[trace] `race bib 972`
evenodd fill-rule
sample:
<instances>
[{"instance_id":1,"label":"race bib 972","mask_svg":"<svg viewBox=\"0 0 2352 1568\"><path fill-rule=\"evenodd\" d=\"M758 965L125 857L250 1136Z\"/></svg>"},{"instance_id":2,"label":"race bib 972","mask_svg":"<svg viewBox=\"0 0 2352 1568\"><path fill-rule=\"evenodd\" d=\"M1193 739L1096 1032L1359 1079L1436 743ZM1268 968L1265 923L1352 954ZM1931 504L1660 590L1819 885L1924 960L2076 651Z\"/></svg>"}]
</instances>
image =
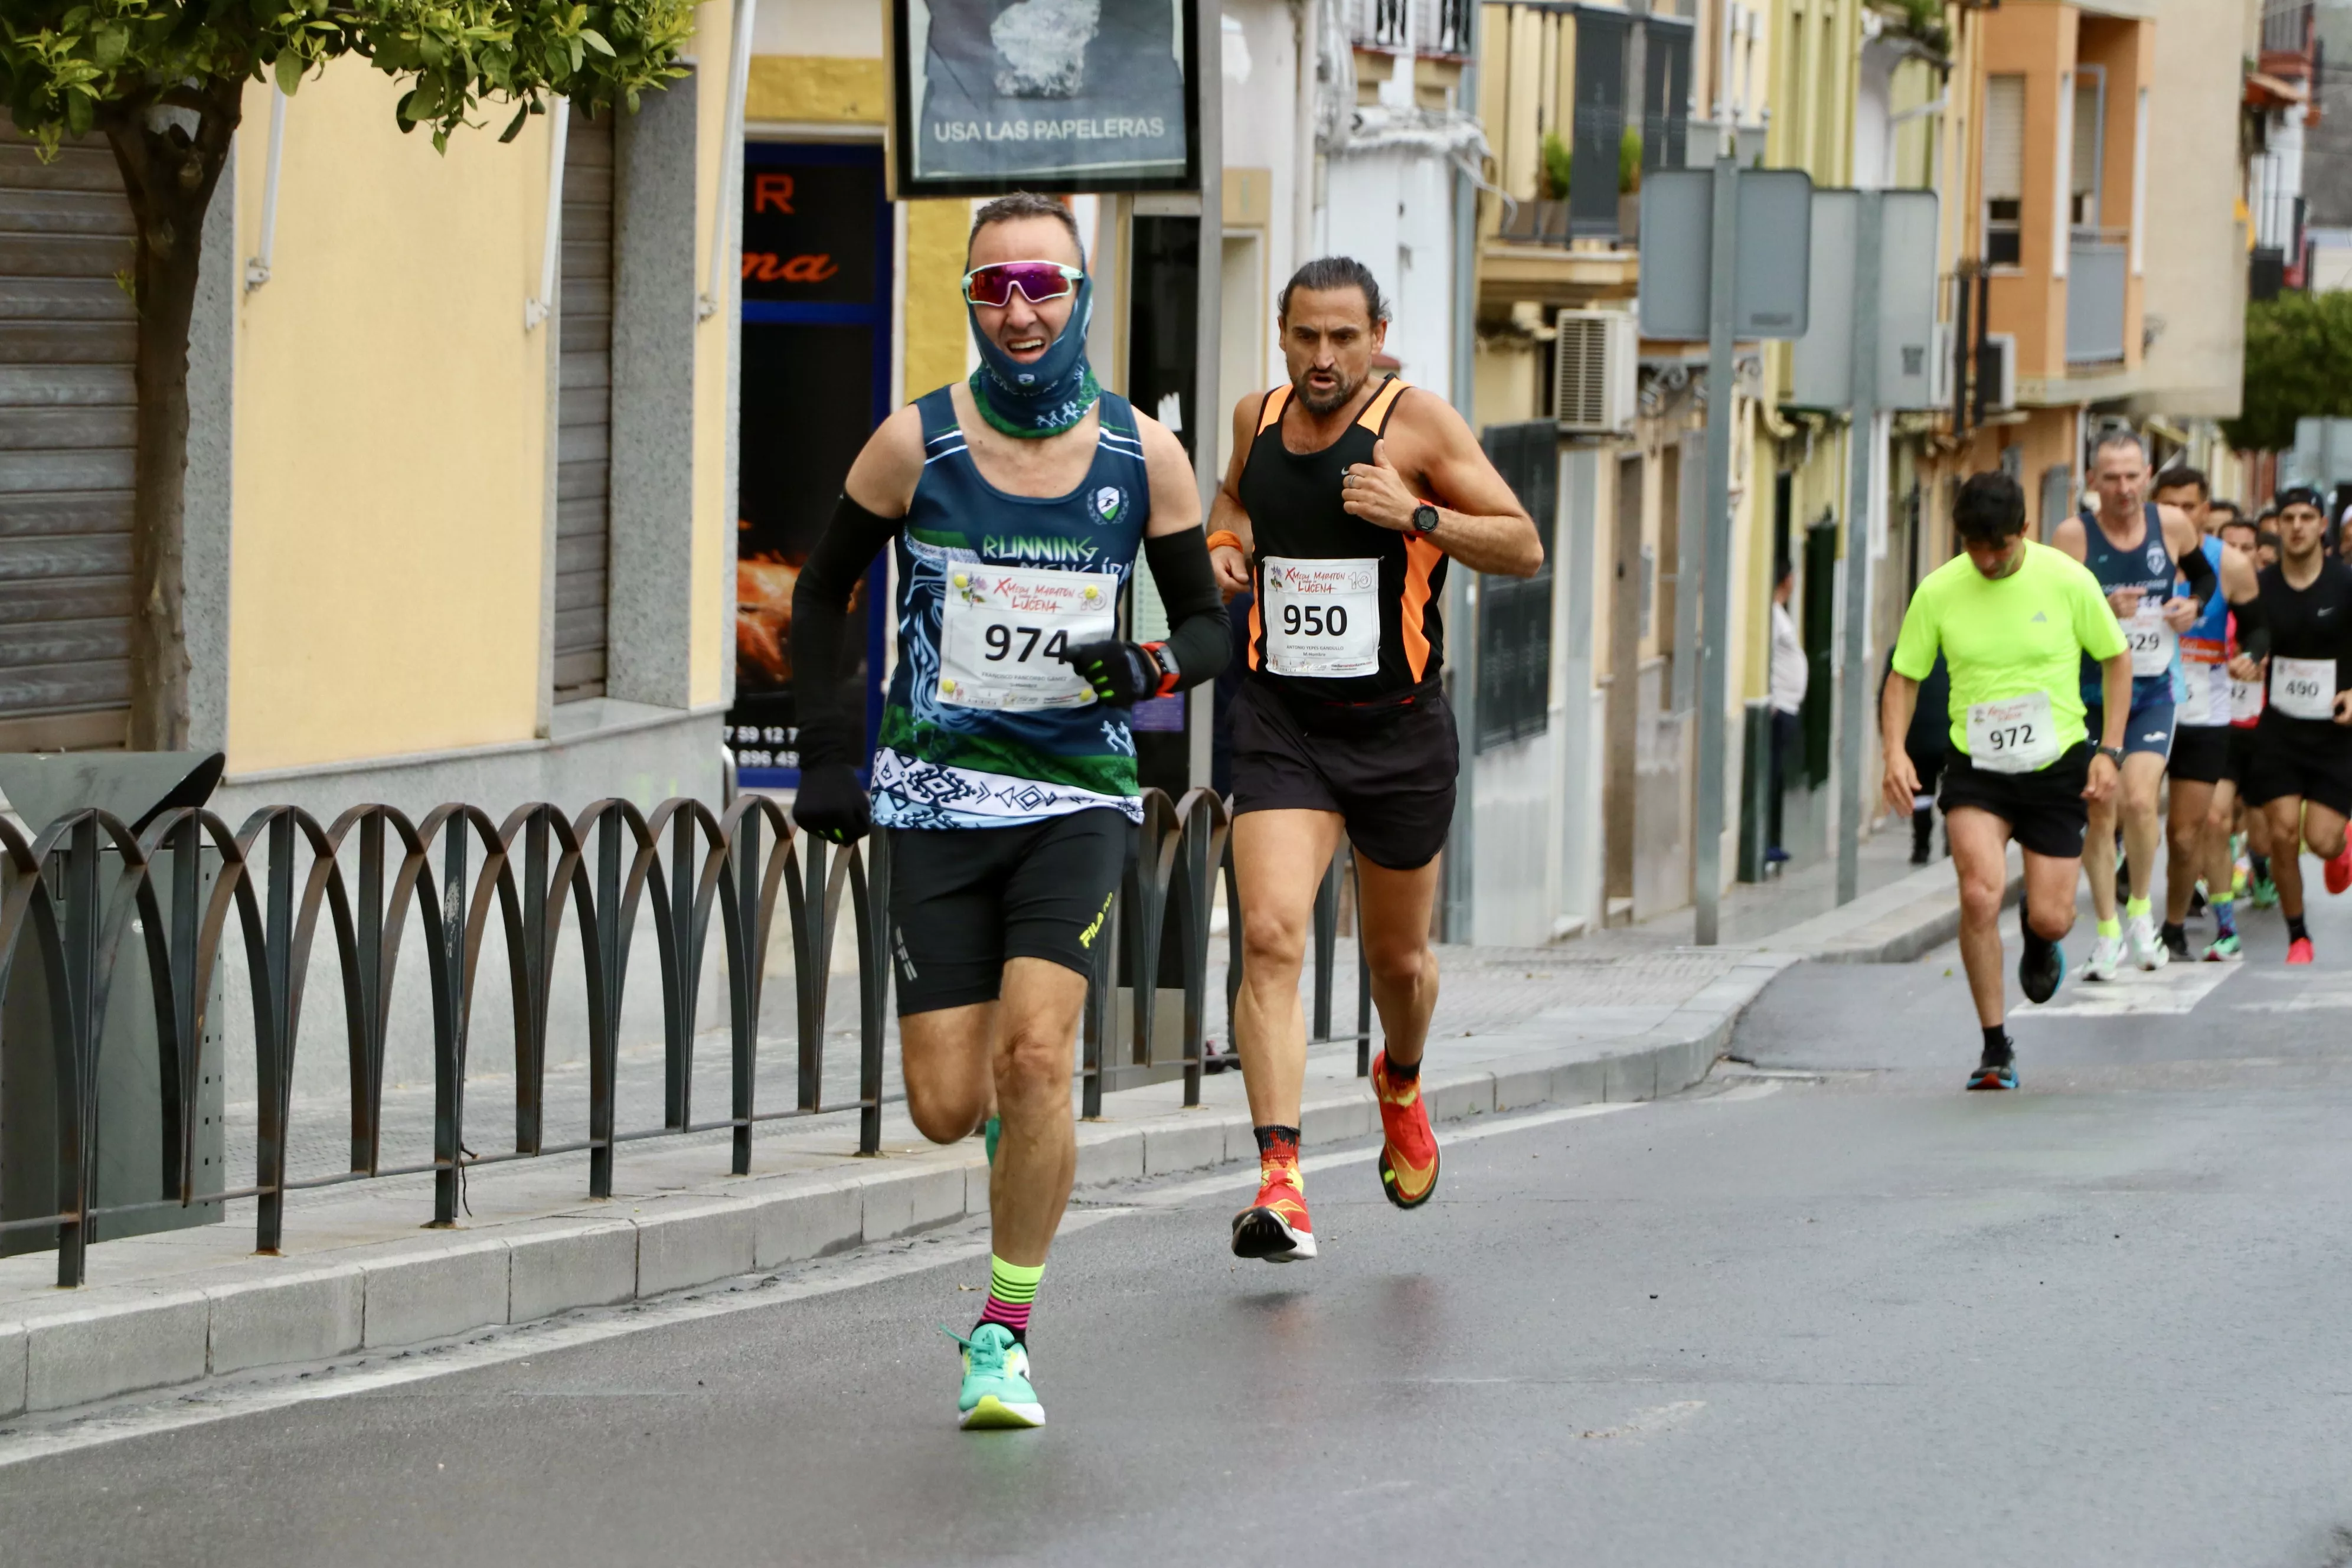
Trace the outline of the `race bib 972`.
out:
<instances>
[{"instance_id":1,"label":"race bib 972","mask_svg":"<svg viewBox=\"0 0 2352 1568\"><path fill-rule=\"evenodd\" d=\"M1972 704L1968 710L1969 761L1976 769L2000 773L2021 773L2037 771L2058 759L2063 749L2058 744L2049 694L2037 692L2010 700Z\"/></svg>"}]
</instances>

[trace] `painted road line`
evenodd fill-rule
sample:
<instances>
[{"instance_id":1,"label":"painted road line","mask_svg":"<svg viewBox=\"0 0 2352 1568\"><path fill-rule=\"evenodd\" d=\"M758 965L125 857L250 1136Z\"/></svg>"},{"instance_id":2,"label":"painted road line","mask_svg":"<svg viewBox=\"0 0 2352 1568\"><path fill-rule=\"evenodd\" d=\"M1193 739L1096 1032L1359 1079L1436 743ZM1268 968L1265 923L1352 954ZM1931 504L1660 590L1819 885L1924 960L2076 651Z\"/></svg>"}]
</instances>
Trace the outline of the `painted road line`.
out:
<instances>
[{"instance_id":1,"label":"painted road line","mask_svg":"<svg viewBox=\"0 0 2352 1568\"><path fill-rule=\"evenodd\" d=\"M0 1430L0 1468L149 1435L175 1431L321 1400L361 1395L667 1327L829 1295L950 1265L974 1262L989 1255L986 1215L920 1237L877 1244L838 1258L812 1260L775 1273L740 1277L700 1289L701 1294L570 1314L530 1324L485 1330L477 1338L438 1346L355 1358L267 1382L200 1386L158 1405L18 1418L11 1429ZM1135 1213L1157 1210L1256 1182L1255 1170L1244 1168L1110 1200L1100 1206L1073 1205L1058 1231L1064 1237ZM1443 1137L1442 1147L1634 1109L1650 1102L1611 1102L1484 1120ZM1308 1173L1368 1163L1380 1152L1376 1146L1315 1156L1301 1163Z\"/></svg>"},{"instance_id":2,"label":"painted road line","mask_svg":"<svg viewBox=\"0 0 2352 1568\"><path fill-rule=\"evenodd\" d=\"M2062 1000L2032 1010L2035 1017L2104 1017L2153 1015L2184 1015L2243 968L2242 964L2174 962L2157 971L2124 970L2111 982L2078 982L2068 986Z\"/></svg>"},{"instance_id":3,"label":"painted road line","mask_svg":"<svg viewBox=\"0 0 2352 1568\"><path fill-rule=\"evenodd\" d=\"M2352 1010L2352 974L2338 971L2296 971L2267 968L2253 973L2263 984L2261 994L2232 1003L2233 1011L2265 1013L2293 1013Z\"/></svg>"}]
</instances>

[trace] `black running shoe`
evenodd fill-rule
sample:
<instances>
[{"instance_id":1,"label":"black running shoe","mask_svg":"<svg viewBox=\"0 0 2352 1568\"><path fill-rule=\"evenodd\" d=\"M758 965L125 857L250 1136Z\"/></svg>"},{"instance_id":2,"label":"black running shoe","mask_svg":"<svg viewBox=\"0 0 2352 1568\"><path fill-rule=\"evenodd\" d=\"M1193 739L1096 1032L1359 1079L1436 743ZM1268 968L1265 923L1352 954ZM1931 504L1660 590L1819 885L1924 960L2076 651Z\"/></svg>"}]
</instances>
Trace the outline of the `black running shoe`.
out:
<instances>
[{"instance_id":1,"label":"black running shoe","mask_svg":"<svg viewBox=\"0 0 2352 1568\"><path fill-rule=\"evenodd\" d=\"M2167 922L2161 928L2161 939L2172 959L2180 962L2190 962L2190 954L2183 925Z\"/></svg>"},{"instance_id":2,"label":"black running shoe","mask_svg":"<svg viewBox=\"0 0 2352 1568\"><path fill-rule=\"evenodd\" d=\"M2059 943L2044 942L2028 933L2018 966L2019 982L2027 999L2036 1005L2046 1003L2059 989L2065 975L2066 963L2063 948Z\"/></svg>"}]
</instances>

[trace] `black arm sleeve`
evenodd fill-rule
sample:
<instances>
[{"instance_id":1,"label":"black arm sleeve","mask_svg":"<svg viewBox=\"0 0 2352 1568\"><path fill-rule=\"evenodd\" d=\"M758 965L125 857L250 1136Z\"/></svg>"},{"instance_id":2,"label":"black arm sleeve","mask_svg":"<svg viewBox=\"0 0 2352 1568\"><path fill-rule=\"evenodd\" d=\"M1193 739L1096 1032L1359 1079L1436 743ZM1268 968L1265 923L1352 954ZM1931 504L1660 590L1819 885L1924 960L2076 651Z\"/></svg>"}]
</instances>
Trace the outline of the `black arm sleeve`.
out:
<instances>
[{"instance_id":1,"label":"black arm sleeve","mask_svg":"<svg viewBox=\"0 0 2352 1568\"><path fill-rule=\"evenodd\" d=\"M2231 610L2236 620L2236 640L2242 654L2258 661L2270 657L2272 636L2259 594L2254 598L2241 604L2231 604Z\"/></svg>"},{"instance_id":2,"label":"black arm sleeve","mask_svg":"<svg viewBox=\"0 0 2352 1568\"><path fill-rule=\"evenodd\" d=\"M2219 576L2201 547L2192 551L2179 562L2180 573L2189 582L2193 595L2201 610L2221 589Z\"/></svg>"},{"instance_id":3,"label":"black arm sleeve","mask_svg":"<svg viewBox=\"0 0 2352 1568\"><path fill-rule=\"evenodd\" d=\"M845 616L855 589L876 557L895 538L901 521L875 515L845 494L838 499L834 516L799 574L793 592L791 651L800 763L802 768L859 761L861 733L845 719L841 689Z\"/></svg>"},{"instance_id":4,"label":"black arm sleeve","mask_svg":"<svg viewBox=\"0 0 2352 1568\"><path fill-rule=\"evenodd\" d=\"M1198 526L1171 534L1145 537L1143 550L1172 629L1165 645L1179 670L1177 689L1181 689L1210 681L1224 668L1231 656L1231 637L1227 616L1206 549L1204 528Z\"/></svg>"}]
</instances>

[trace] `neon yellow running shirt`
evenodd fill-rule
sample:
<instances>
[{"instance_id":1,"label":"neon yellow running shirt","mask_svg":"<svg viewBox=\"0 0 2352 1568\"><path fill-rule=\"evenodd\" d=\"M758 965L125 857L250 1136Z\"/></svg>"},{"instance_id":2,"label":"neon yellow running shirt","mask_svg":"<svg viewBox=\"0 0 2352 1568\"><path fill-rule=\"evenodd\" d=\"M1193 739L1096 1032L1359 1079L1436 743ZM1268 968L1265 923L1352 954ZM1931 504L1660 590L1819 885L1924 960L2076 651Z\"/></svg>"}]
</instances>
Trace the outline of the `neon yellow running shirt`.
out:
<instances>
[{"instance_id":1,"label":"neon yellow running shirt","mask_svg":"<svg viewBox=\"0 0 2352 1568\"><path fill-rule=\"evenodd\" d=\"M1940 647L1950 674L1950 746L1960 754L1968 753L1968 713L1971 705L2047 692L2061 751L2069 750L2087 738L2079 679L2081 657L2101 661L2125 652L2126 638L2090 570L2056 549L2028 541L2023 560L2013 574L1998 581L1985 578L1964 552L1935 570L1919 584L1906 613L1892 659L1895 671L1916 682L1929 675Z\"/></svg>"}]
</instances>

